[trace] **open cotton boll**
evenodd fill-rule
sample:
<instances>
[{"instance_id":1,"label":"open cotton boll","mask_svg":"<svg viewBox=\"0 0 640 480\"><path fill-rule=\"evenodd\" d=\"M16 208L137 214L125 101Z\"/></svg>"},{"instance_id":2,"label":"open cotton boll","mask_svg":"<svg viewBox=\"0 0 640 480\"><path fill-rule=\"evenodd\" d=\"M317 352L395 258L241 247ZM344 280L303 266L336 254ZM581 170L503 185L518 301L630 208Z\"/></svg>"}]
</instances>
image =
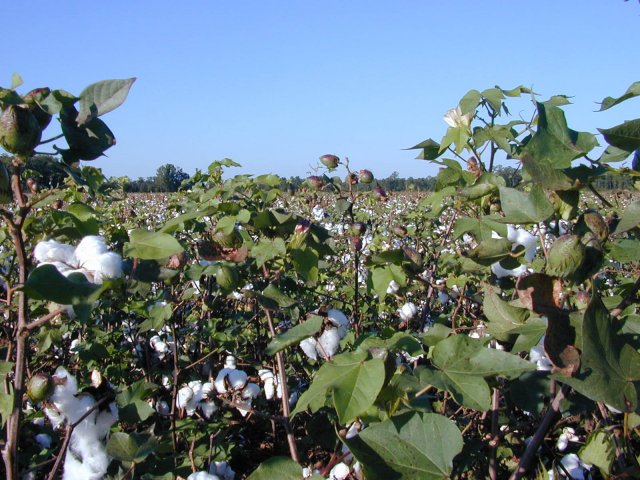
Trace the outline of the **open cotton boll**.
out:
<instances>
[{"instance_id":1,"label":"open cotton boll","mask_svg":"<svg viewBox=\"0 0 640 480\"><path fill-rule=\"evenodd\" d=\"M513 277L518 277L524 273L528 270L525 265L521 265L513 269L506 269L498 262L496 262L491 265L491 270L494 275L498 278Z\"/></svg>"},{"instance_id":2,"label":"open cotton boll","mask_svg":"<svg viewBox=\"0 0 640 480\"><path fill-rule=\"evenodd\" d=\"M75 249L73 246L61 243L54 240L47 240L38 243L35 247L33 253L35 259L40 263L48 263L59 262L64 264L71 265L74 261L74 253Z\"/></svg>"},{"instance_id":3,"label":"open cotton boll","mask_svg":"<svg viewBox=\"0 0 640 480\"><path fill-rule=\"evenodd\" d=\"M415 304L411 302L407 302L400 308L398 312L400 317L403 321L409 321L415 316L417 312L417 308Z\"/></svg>"},{"instance_id":4,"label":"open cotton boll","mask_svg":"<svg viewBox=\"0 0 640 480\"><path fill-rule=\"evenodd\" d=\"M398 292L400 288L400 286L395 280L391 280L387 288L386 293L390 295L394 294Z\"/></svg>"},{"instance_id":5,"label":"open cotton boll","mask_svg":"<svg viewBox=\"0 0 640 480\"><path fill-rule=\"evenodd\" d=\"M318 340L319 347L317 349L322 356L327 358L331 357L335 355L339 347L339 343L341 339L340 332L338 328L334 328L328 327L321 335Z\"/></svg>"},{"instance_id":6,"label":"open cotton boll","mask_svg":"<svg viewBox=\"0 0 640 480\"><path fill-rule=\"evenodd\" d=\"M330 322L337 327L341 327L345 328L345 329L349 327L350 323L348 319L345 314L340 311L336 309L331 309L327 311L327 316Z\"/></svg>"},{"instance_id":7,"label":"open cotton boll","mask_svg":"<svg viewBox=\"0 0 640 480\"><path fill-rule=\"evenodd\" d=\"M209 473L217 476L222 480L235 480L235 472L226 461L216 461L210 465L209 469Z\"/></svg>"},{"instance_id":8,"label":"open cotton boll","mask_svg":"<svg viewBox=\"0 0 640 480\"><path fill-rule=\"evenodd\" d=\"M310 358L314 360L318 360L317 345L317 341L314 337L310 337L301 341L299 345L305 354Z\"/></svg>"},{"instance_id":9,"label":"open cotton boll","mask_svg":"<svg viewBox=\"0 0 640 480\"><path fill-rule=\"evenodd\" d=\"M253 383L247 383L245 387L242 391L242 398L246 400L253 399L257 397L260 393L260 388L257 384Z\"/></svg>"},{"instance_id":10,"label":"open cotton boll","mask_svg":"<svg viewBox=\"0 0 640 480\"><path fill-rule=\"evenodd\" d=\"M103 283L104 279L114 279L122 276L122 258L117 253L111 252L107 252L100 255L97 259L97 263L96 268L93 269L94 273L94 281L99 284Z\"/></svg>"},{"instance_id":11,"label":"open cotton boll","mask_svg":"<svg viewBox=\"0 0 640 480\"><path fill-rule=\"evenodd\" d=\"M237 363L236 358L232 355L228 355L225 359L224 369L236 369L237 367Z\"/></svg>"},{"instance_id":12,"label":"open cotton boll","mask_svg":"<svg viewBox=\"0 0 640 480\"><path fill-rule=\"evenodd\" d=\"M178 390L176 400L176 406L179 408L186 408L189 402L193 399L194 393L192 389L188 386L184 386Z\"/></svg>"},{"instance_id":13,"label":"open cotton boll","mask_svg":"<svg viewBox=\"0 0 640 480\"><path fill-rule=\"evenodd\" d=\"M161 415L166 416L170 414L170 410L171 410L169 405L166 401L162 400L161 400L156 403L156 404L155 408L158 414Z\"/></svg>"},{"instance_id":14,"label":"open cotton boll","mask_svg":"<svg viewBox=\"0 0 640 480\"><path fill-rule=\"evenodd\" d=\"M188 476L186 480L219 480L221 479L217 476L204 471L199 471L193 473Z\"/></svg>"},{"instance_id":15,"label":"open cotton boll","mask_svg":"<svg viewBox=\"0 0 640 480\"><path fill-rule=\"evenodd\" d=\"M248 377L245 371L239 370L231 370L227 375L227 380L230 386L234 390L239 390L243 388L247 385L247 381Z\"/></svg>"},{"instance_id":16,"label":"open cotton boll","mask_svg":"<svg viewBox=\"0 0 640 480\"><path fill-rule=\"evenodd\" d=\"M94 261L100 255L108 252L108 249L105 240L102 236L85 236L75 248L74 255L76 262L79 266L83 266L87 263Z\"/></svg>"},{"instance_id":17,"label":"open cotton boll","mask_svg":"<svg viewBox=\"0 0 640 480\"><path fill-rule=\"evenodd\" d=\"M342 462L340 462L334 466L331 470L329 474L329 479L334 480L345 480L349 476L350 470L349 466Z\"/></svg>"},{"instance_id":18,"label":"open cotton boll","mask_svg":"<svg viewBox=\"0 0 640 480\"><path fill-rule=\"evenodd\" d=\"M99 480L103 478L106 473L109 464L111 460L108 456L101 442L94 440L89 440L76 435L75 430L72 435L70 447L65 457L65 461L63 473L63 480Z\"/></svg>"},{"instance_id":19,"label":"open cotton boll","mask_svg":"<svg viewBox=\"0 0 640 480\"><path fill-rule=\"evenodd\" d=\"M218 409L218 406L214 403L213 399L208 401L203 401L198 404L198 407L201 411L205 418L209 419Z\"/></svg>"},{"instance_id":20,"label":"open cotton boll","mask_svg":"<svg viewBox=\"0 0 640 480\"><path fill-rule=\"evenodd\" d=\"M530 349L529 356L529 362L536 363L538 371L552 371L553 365L549 359L544 351L544 348L540 345L536 345Z\"/></svg>"}]
</instances>

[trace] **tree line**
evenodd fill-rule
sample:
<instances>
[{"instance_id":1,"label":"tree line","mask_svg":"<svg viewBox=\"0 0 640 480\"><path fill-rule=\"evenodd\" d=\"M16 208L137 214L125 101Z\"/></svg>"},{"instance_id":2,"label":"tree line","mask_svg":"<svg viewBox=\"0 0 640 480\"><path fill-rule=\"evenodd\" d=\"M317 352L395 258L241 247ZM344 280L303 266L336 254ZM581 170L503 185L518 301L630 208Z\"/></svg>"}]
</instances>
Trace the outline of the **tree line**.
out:
<instances>
[{"instance_id":1,"label":"tree line","mask_svg":"<svg viewBox=\"0 0 640 480\"><path fill-rule=\"evenodd\" d=\"M121 185L126 193L177 192L180 189L188 189L190 176L177 166L168 163L159 167L154 176L131 179L124 177L109 179ZM42 186L48 188L58 188L64 184L67 174L62 164L56 157L47 155L36 155L30 160L28 176L32 178ZM398 172L393 172L389 177L377 179L373 184L361 184L355 185L356 189L363 191L369 190L378 185L388 192L412 191L421 192L433 191L436 185L436 176L401 178ZM598 190L633 190L633 180L631 176L607 173L596 178L593 182L593 186ZM523 180L518 168L507 166L497 165L493 172L503 177L508 187L515 187ZM303 188L306 178L295 176L283 180L281 188L294 190ZM0 158L1 162L8 166L11 159L10 155L2 154Z\"/></svg>"}]
</instances>

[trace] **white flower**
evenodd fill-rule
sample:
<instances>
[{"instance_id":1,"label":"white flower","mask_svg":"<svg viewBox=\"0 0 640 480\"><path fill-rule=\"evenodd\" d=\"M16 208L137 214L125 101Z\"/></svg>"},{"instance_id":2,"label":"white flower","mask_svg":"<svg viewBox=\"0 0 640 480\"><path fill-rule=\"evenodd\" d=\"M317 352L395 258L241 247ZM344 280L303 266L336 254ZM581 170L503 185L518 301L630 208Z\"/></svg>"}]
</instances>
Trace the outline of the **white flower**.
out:
<instances>
[{"instance_id":1,"label":"white flower","mask_svg":"<svg viewBox=\"0 0 640 480\"><path fill-rule=\"evenodd\" d=\"M443 117L443 118L448 125L453 128L457 128L462 127L469 128L475 112L469 112L463 115L460 107L458 105L457 107L449 110Z\"/></svg>"}]
</instances>

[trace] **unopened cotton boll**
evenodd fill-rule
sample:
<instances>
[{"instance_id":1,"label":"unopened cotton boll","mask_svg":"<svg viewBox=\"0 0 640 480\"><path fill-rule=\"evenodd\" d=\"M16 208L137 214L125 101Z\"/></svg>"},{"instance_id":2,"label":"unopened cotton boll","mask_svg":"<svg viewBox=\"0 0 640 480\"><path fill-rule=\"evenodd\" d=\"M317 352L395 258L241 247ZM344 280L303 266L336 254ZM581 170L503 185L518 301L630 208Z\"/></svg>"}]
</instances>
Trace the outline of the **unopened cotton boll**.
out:
<instances>
[{"instance_id":1,"label":"unopened cotton boll","mask_svg":"<svg viewBox=\"0 0 640 480\"><path fill-rule=\"evenodd\" d=\"M318 360L317 345L317 340L313 337L309 337L309 338L302 340L299 345L305 354L310 358L314 360Z\"/></svg>"},{"instance_id":2,"label":"unopened cotton boll","mask_svg":"<svg viewBox=\"0 0 640 480\"><path fill-rule=\"evenodd\" d=\"M338 328L334 328L328 327L322 334L318 340L319 347L317 349L320 354L327 359L335 355L339 347L339 343L341 338L340 333Z\"/></svg>"},{"instance_id":3,"label":"unopened cotton boll","mask_svg":"<svg viewBox=\"0 0 640 480\"><path fill-rule=\"evenodd\" d=\"M408 321L412 319L416 315L417 311L416 305L412 302L406 302L399 310L399 314L400 318L404 321Z\"/></svg>"},{"instance_id":4,"label":"unopened cotton boll","mask_svg":"<svg viewBox=\"0 0 640 480\"><path fill-rule=\"evenodd\" d=\"M42 263L49 263L58 262L69 265L73 263L74 259L74 253L75 249L73 246L61 243L54 240L47 240L38 243L34 248L33 255L37 262Z\"/></svg>"}]
</instances>

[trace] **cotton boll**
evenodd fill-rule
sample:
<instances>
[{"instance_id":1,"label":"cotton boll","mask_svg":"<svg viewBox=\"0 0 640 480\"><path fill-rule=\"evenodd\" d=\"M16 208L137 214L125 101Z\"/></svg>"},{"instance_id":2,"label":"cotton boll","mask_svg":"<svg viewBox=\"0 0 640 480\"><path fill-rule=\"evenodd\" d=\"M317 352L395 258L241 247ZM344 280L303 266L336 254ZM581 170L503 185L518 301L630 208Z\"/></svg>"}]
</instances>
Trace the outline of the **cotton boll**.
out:
<instances>
[{"instance_id":1,"label":"cotton boll","mask_svg":"<svg viewBox=\"0 0 640 480\"><path fill-rule=\"evenodd\" d=\"M199 471L193 473L188 476L186 480L219 480L221 479L217 476L203 471Z\"/></svg>"},{"instance_id":2,"label":"cotton boll","mask_svg":"<svg viewBox=\"0 0 640 480\"><path fill-rule=\"evenodd\" d=\"M309 338L302 340L299 345L305 354L310 358L314 360L318 360L317 346L317 342L315 338L309 336Z\"/></svg>"},{"instance_id":3,"label":"cotton boll","mask_svg":"<svg viewBox=\"0 0 640 480\"><path fill-rule=\"evenodd\" d=\"M246 386L248 377L245 371L239 370L231 370L227 375L227 380L232 390L240 390Z\"/></svg>"},{"instance_id":4,"label":"cotton boll","mask_svg":"<svg viewBox=\"0 0 640 480\"><path fill-rule=\"evenodd\" d=\"M176 402L176 406L179 408L186 408L187 404L193 399L194 393L190 387L186 386L179 389L177 393Z\"/></svg>"},{"instance_id":5,"label":"cotton boll","mask_svg":"<svg viewBox=\"0 0 640 480\"><path fill-rule=\"evenodd\" d=\"M205 418L209 419L218 409L217 405L215 404L213 400L208 400L210 401L206 401L200 402L198 406Z\"/></svg>"},{"instance_id":6,"label":"cotton boll","mask_svg":"<svg viewBox=\"0 0 640 480\"><path fill-rule=\"evenodd\" d=\"M217 475L221 480L235 480L235 472L226 461L217 461L211 464L209 468L209 473L213 475Z\"/></svg>"},{"instance_id":7,"label":"cotton boll","mask_svg":"<svg viewBox=\"0 0 640 480\"><path fill-rule=\"evenodd\" d=\"M334 328L328 327L322 334L318 340L319 345L317 349L320 354L326 359L327 359L335 355L338 350L341 337L340 338L340 333L338 328Z\"/></svg>"},{"instance_id":8,"label":"cotton boll","mask_svg":"<svg viewBox=\"0 0 640 480\"><path fill-rule=\"evenodd\" d=\"M42 433L35 435L35 439L39 446L43 449L49 449L51 445L52 441L52 439L50 435Z\"/></svg>"},{"instance_id":9,"label":"cotton boll","mask_svg":"<svg viewBox=\"0 0 640 480\"><path fill-rule=\"evenodd\" d=\"M566 450L569 441L567 435L563 434L561 434L558 438L556 445L557 450L562 452L562 451Z\"/></svg>"},{"instance_id":10,"label":"cotton boll","mask_svg":"<svg viewBox=\"0 0 640 480\"><path fill-rule=\"evenodd\" d=\"M109 406L108 410L103 410L98 413L95 419L95 426L97 438L102 439L106 438L106 437L110 431L111 427L118 419L118 410L115 403L113 401Z\"/></svg>"},{"instance_id":11,"label":"cotton boll","mask_svg":"<svg viewBox=\"0 0 640 480\"><path fill-rule=\"evenodd\" d=\"M417 312L417 308L415 304L411 302L406 302L399 310L399 316L403 321L407 321L411 320L415 316Z\"/></svg>"},{"instance_id":12,"label":"cotton boll","mask_svg":"<svg viewBox=\"0 0 640 480\"><path fill-rule=\"evenodd\" d=\"M247 415L251 410L252 404L251 406L251 401L247 400L239 400L234 403L239 406L236 407L239 412L243 417Z\"/></svg>"},{"instance_id":13,"label":"cotton boll","mask_svg":"<svg viewBox=\"0 0 640 480\"><path fill-rule=\"evenodd\" d=\"M233 369L237 368L237 363L236 358L232 355L228 355L225 359L224 369Z\"/></svg>"},{"instance_id":14,"label":"cotton boll","mask_svg":"<svg viewBox=\"0 0 640 480\"><path fill-rule=\"evenodd\" d=\"M387 288L386 292L387 294L392 295L398 292L400 288L400 286L395 280L391 280Z\"/></svg>"},{"instance_id":15,"label":"cotton boll","mask_svg":"<svg viewBox=\"0 0 640 480\"><path fill-rule=\"evenodd\" d=\"M348 328L350 324L348 319L345 314L340 311L336 309L331 309L327 312L327 316L329 320L334 326L339 327Z\"/></svg>"},{"instance_id":16,"label":"cotton boll","mask_svg":"<svg viewBox=\"0 0 640 480\"><path fill-rule=\"evenodd\" d=\"M546 355L542 346L536 345L530 349L529 357L529 361L537 364L537 371L551 371L553 367L552 363Z\"/></svg>"},{"instance_id":17,"label":"cotton boll","mask_svg":"<svg viewBox=\"0 0 640 480\"><path fill-rule=\"evenodd\" d=\"M74 255L76 262L79 266L84 266L84 264L94 261L100 255L108 251L105 240L102 236L86 236L78 244L75 249Z\"/></svg>"},{"instance_id":18,"label":"cotton boll","mask_svg":"<svg viewBox=\"0 0 640 480\"><path fill-rule=\"evenodd\" d=\"M273 399L275 392L275 382L273 373L269 370L265 369L261 369L258 373L264 385L265 396L267 400Z\"/></svg>"},{"instance_id":19,"label":"cotton boll","mask_svg":"<svg viewBox=\"0 0 640 480\"><path fill-rule=\"evenodd\" d=\"M166 416L170 414L170 407L166 401L162 400L161 400L157 402L155 408L158 414L164 416Z\"/></svg>"},{"instance_id":20,"label":"cotton boll","mask_svg":"<svg viewBox=\"0 0 640 480\"><path fill-rule=\"evenodd\" d=\"M260 388L257 384L253 383L247 383L245 387L242 392L242 398L246 400L248 400L256 398L260 393Z\"/></svg>"},{"instance_id":21,"label":"cotton boll","mask_svg":"<svg viewBox=\"0 0 640 480\"><path fill-rule=\"evenodd\" d=\"M334 466L331 470L328 477L332 480L344 480L348 477L350 472L350 469L345 463L341 462Z\"/></svg>"},{"instance_id":22,"label":"cotton boll","mask_svg":"<svg viewBox=\"0 0 640 480\"><path fill-rule=\"evenodd\" d=\"M74 429L71 440L69 449L65 458L63 480L99 480L103 478L106 473L110 460L102 443L95 440L88 439L76 434Z\"/></svg>"},{"instance_id":23,"label":"cotton boll","mask_svg":"<svg viewBox=\"0 0 640 480\"><path fill-rule=\"evenodd\" d=\"M580 459L577 455L572 453L567 455L562 458L560 462L569 474L572 479L579 480L585 480L585 471L586 466Z\"/></svg>"},{"instance_id":24,"label":"cotton boll","mask_svg":"<svg viewBox=\"0 0 640 480\"><path fill-rule=\"evenodd\" d=\"M117 253L111 252L107 252L102 254L97 258L96 267L94 270L94 281L99 284L103 283L104 279L114 279L122 276L122 258Z\"/></svg>"},{"instance_id":25,"label":"cotton boll","mask_svg":"<svg viewBox=\"0 0 640 480\"><path fill-rule=\"evenodd\" d=\"M47 240L38 243L35 247L33 253L34 257L38 263L49 263L58 262L69 265L73 263L74 255L74 247L70 245L60 243L54 240Z\"/></svg>"},{"instance_id":26,"label":"cotton boll","mask_svg":"<svg viewBox=\"0 0 640 480\"><path fill-rule=\"evenodd\" d=\"M227 391L226 380L227 375L234 369L224 368L220 370L214 382L215 388L218 393L226 393Z\"/></svg>"}]
</instances>

